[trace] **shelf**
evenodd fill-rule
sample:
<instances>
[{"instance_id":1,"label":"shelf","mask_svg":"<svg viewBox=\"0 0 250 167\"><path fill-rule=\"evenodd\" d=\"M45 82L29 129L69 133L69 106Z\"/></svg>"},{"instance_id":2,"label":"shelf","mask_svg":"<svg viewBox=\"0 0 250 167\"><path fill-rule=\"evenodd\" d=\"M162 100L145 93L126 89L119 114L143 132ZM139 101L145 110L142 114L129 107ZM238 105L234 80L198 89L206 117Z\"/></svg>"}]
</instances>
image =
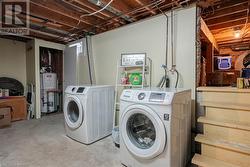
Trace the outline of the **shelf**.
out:
<instances>
[{"instance_id":1,"label":"shelf","mask_svg":"<svg viewBox=\"0 0 250 167\"><path fill-rule=\"evenodd\" d=\"M129 84L125 85L126 84L122 85L124 84L120 84L116 86L123 87L137 87L138 88L143 87L147 87L144 85L133 85Z\"/></svg>"},{"instance_id":2,"label":"shelf","mask_svg":"<svg viewBox=\"0 0 250 167\"><path fill-rule=\"evenodd\" d=\"M223 87L215 87L210 86L206 87L198 87L197 90L199 92L215 92L230 93L250 93L250 89L239 89L235 87L229 87L231 86Z\"/></svg>"},{"instance_id":3,"label":"shelf","mask_svg":"<svg viewBox=\"0 0 250 167\"><path fill-rule=\"evenodd\" d=\"M245 143L234 142L226 140L219 138L214 137L210 137L203 135L199 134L195 137L195 141L198 142L216 147L218 147L229 150L245 154L250 155L250 145Z\"/></svg>"},{"instance_id":4,"label":"shelf","mask_svg":"<svg viewBox=\"0 0 250 167\"><path fill-rule=\"evenodd\" d=\"M199 166L206 167L240 167L237 165L232 164L222 161L212 158L198 154L195 154L192 160L192 163Z\"/></svg>"},{"instance_id":5,"label":"shelf","mask_svg":"<svg viewBox=\"0 0 250 167\"><path fill-rule=\"evenodd\" d=\"M248 123L242 123L234 121L228 121L218 120L214 120L204 117L199 117L197 121L201 123L208 124L212 125L225 127L237 129L243 130L250 131L250 124Z\"/></svg>"},{"instance_id":6,"label":"shelf","mask_svg":"<svg viewBox=\"0 0 250 167\"><path fill-rule=\"evenodd\" d=\"M150 66L148 65L140 65L136 66L119 66L119 68L141 68L145 67L146 68Z\"/></svg>"},{"instance_id":7,"label":"shelf","mask_svg":"<svg viewBox=\"0 0 250 167\"><path fill-rule=\"evenodd\" d=\"M141 71L135 70L126 70L123 72L130 73L143 73L143 71L139 70ZM145 72L146 74L146 71Z\"/></svg>"},{"instance_id":8,"label":"shelf","mask_svg":"<svg viewBox=\"0 0 250 167\"><path fill-rule=\"evenodd\" d=\"M201 106L210 107L219 108L228 109L239 110L243 110L250 111L250 109L249 105L243 104L237 104L222 102L212 102L204 101L200 103Z\"/></svg>"}]
</instances>

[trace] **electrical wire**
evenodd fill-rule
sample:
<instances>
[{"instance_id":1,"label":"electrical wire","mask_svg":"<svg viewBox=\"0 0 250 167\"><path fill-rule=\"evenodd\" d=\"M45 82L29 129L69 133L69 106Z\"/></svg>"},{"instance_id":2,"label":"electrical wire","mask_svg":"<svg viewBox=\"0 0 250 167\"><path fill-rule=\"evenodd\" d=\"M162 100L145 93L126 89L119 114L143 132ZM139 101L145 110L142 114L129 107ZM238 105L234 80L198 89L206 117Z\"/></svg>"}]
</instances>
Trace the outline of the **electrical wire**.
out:
<instances>
[{"instance_id":1,"label":"electrical wire","mask_svg":"<svg viewBox=\"0 0 250 167\"><path fill-rule=\"evenodd\" d=\"M91 16L101 12L107 8L113 1L114 0L110 0L110 2L108 3L101 9L92 13L88 14L81 15L80 18L88 16Z\"/></svg>"}]
</instances>

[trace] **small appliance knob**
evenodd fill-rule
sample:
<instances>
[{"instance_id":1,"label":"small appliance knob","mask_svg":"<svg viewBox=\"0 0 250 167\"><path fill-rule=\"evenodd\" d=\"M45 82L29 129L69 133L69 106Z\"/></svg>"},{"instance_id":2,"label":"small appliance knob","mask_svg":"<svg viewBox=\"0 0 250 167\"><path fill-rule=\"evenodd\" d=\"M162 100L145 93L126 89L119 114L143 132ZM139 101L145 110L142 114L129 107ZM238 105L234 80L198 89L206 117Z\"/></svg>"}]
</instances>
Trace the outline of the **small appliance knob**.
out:
<instances>
[{"instance_id":1,"label":"small appliance knob","mask_svg":"<svg viewBox=\"0 0 250 167\"><path fill-rule=\"evenodd\" d=\"M140 93L138 96L139 101L140 100L143 100L145 98L146 94L144 93Z\"/></svg>"}]
</instances>

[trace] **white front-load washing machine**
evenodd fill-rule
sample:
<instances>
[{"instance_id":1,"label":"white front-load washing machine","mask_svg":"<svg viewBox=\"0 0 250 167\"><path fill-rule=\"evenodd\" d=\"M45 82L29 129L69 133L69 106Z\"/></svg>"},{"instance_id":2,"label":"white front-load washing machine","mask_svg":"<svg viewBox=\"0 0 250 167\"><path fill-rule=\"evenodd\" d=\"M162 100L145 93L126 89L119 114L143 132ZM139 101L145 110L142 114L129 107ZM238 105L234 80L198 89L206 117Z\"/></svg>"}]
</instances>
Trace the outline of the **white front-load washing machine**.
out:
<instances>
[{"instance_id":1,"label":"white front-load washing machine","mask_svg":"<svg viewBox=\"0 0 250 167\"><path fill-rule=\"evenodd\" d=\"M64 108L65 128L67 136L79 142L86 144L90 144L111 134L112 130L114 105L114 86L68 86L65 91Z\"/></svg>"},{"instance_id":2,"label":"white front-load washing machine","mask_svg":"<svg viewBox=\"0 0 250 167\"><path fill-rule=\"evenodd\" d=\"M124 90L120 99L120 112L119 116L120 136L120 151L121 163L128 167L185 167L189 160L191 152L191 90L163 89L155 89L134 89Z\"/></svg>"}]
</instances>

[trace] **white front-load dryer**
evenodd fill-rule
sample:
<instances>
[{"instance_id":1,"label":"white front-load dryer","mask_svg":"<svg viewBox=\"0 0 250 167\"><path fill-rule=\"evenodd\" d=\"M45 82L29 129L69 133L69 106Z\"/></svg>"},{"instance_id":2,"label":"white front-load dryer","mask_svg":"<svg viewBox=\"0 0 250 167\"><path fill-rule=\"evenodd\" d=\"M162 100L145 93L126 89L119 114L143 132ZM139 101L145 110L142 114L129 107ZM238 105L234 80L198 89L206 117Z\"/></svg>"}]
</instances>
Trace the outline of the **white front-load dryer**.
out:
<instances>
[{"instance_id":1,"label":"white front-load dryer","mask_svg":"<svg viewBox=\"0 0 250 167\"><path fill-rule=\"evenodd\" d=\"M114 105L114 86L68 86L65 91L64 108L65 128L67 136L79 142L86 144L90 144L107 136L111 134L112 130Z\"/></svg>"},{"instance_id":2,"label":"white front-load dryer","mask_svg":"<svg viewBox=\"0 0 250 167\"><path fill-rule=\"evenodd\" d=\"M128 167L185 167L190 157L191 133L191 90L149 89L130 89L128 90L124 90L120 99L120 113L119 117L120 137L120 157L121 163Z\"/></svg>"}]
</instances>

